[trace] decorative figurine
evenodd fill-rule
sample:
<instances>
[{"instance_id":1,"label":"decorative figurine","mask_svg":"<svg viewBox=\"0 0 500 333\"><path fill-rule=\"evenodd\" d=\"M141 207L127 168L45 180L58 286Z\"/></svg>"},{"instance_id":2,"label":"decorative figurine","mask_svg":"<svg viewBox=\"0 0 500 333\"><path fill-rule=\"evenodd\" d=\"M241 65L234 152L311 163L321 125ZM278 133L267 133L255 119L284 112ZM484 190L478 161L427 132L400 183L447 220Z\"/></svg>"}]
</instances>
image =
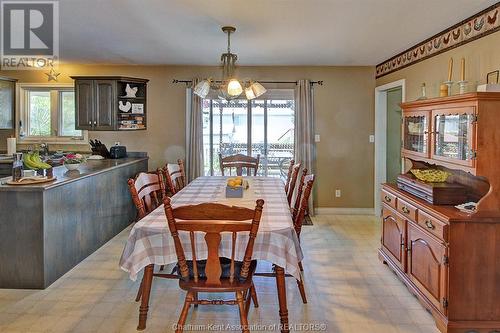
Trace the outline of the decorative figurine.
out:
<instances>
[{"instance_id":1,"label":"decorative figurine","mask_svg":"<svg viewBox=\"0 0 500 333\"><path fill-rule=\"evenodd\" d=\"M418 100L423 100L427 99L426 92L426 86L425 81L423 84L422 82L421 89L421 95L422 93L421 97L418 98Z\"/></svg>"},{"instance_id":2,"label":"decorative figurine","mask_svg":"<svg viewBox=\"0 0 500 333\"><path fill-rule=\"evenodd\" d=\"M129 86L131 85L127 84L125 89L126 95L125 97L130 98L135 98L136 96L137 90L138 92L138 87L131 87Z\"/></svg>"},{"instance_id":3,"label":"decorative figurine","mask_svg":"<svg viewBox=\"0 0 500 333\"><path fill-rule=\"evenodd\" d=\"M123 112L129 112L132 106L132 104L128 101L125 102L127 103L123 103L123 101L119 101L119 110Z\"/></svg>"}]
</instances>

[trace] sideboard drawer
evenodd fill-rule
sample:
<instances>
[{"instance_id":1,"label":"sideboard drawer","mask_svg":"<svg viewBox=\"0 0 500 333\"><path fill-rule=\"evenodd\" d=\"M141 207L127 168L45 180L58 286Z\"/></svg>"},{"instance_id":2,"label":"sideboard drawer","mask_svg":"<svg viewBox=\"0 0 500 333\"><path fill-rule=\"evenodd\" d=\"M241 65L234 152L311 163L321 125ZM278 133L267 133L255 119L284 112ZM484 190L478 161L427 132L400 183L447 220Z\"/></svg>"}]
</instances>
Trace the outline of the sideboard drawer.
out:
<instances>
[{"instance_id":1,"label":"sideboard drawer","mask_svg":"<svg viewBox=\"0 0 500 333\"><path fill-rule=\"evenodd\" d=\"M436 236L442 240L447 240L447 230L448 226L444 223L426 213L422 211L418 211L418 219L417 223L423 228L432 234Z\"/></svg>"},{"instance_id":2,"label":"sideboard drawer","mask_svg":"<svg viewBox=\"0 0 500 333\"><path fill-rule=\"evenodd\" d=\"M416 221L417 219L417 208L414 206L403 200L399 198L398 197L397 204L397 211L401 213L404 216L412 220L412 221Z\"/></svg>"},{"instance_id":3,"label":"sideboard drawer","mask_svg":"<svg viewBox=\"0 0 500 333\"><path fill-rule=\"evenodd\" d=\"M396 209L396 205L397 197L394 195L384 190L381 191L381 196L382 202Z\"/></svg>"}]
</instances>

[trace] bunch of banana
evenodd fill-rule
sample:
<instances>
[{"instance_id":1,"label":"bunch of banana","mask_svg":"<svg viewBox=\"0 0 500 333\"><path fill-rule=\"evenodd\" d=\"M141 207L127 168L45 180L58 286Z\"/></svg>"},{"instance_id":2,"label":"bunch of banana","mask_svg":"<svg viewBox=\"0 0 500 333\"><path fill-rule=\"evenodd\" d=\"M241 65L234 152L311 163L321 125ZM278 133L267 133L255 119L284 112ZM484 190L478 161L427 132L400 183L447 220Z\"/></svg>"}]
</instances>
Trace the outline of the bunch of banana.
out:
<instances>
[{"instance_id":1,"label":"bunch of banana","mask_svg":"<svg viewBox=\"0 0 500 333\"><path fill-rule=\"evenodd\" d=\"M24 165L28 168L33 170L44 169L48 169L52 166L42 161L38 152L30 152L24 154L23 159Z\"/></svg>"}]
</instances>

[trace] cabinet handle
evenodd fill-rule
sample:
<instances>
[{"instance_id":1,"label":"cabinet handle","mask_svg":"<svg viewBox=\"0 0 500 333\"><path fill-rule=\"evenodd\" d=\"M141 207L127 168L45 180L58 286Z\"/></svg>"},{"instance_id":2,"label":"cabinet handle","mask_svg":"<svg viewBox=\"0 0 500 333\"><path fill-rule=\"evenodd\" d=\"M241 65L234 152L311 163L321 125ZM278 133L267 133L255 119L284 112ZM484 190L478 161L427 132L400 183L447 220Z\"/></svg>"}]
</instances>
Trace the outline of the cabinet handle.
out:
<instances>
[{"instance_id":1,"label":"cabinet handle","mask_svg":"<svg viewBox=\"0 0 500 333\"><path fill-rule=\"evenodd\" d=\"M435 227L431 221L430 220L426 220L425 223L426 227L429 229L434 230L435 228Z\"/></svg>"},{"instance_id":2,"label":"cabinet handle","mask_svg":"<svg viewBox=\"0 0 500 333\"><path fill-rule=\"evenodd\" d=\"M92 125L92 121L89 121L89 125Z\"/></svg>"},{"instance_id":3,"label":"cabinet handle","mask_svg":"<svg viewBox=\"0 0 500 333\"><path fill-rule=\"evenodd\" d=\"M95 121L93 122L94 126L97 125L97 121Z\"/></svg>"},{"instance_id":4,"label":"cabinet handle","mask_svg":"<svg viewBox=\"0 0 500 333\"><path fill-rule=\"evenodd\" d=\"M385 198L384 196L385 201L390 203L392 201L390 197L386 195Z\"/></svg>"},{"instance_id":5,"label":"cabinet handle","mask_svg":"<svg viewBox=\"0 0 500 333\"><path fill-rule=\"evenodd\" d=\"M408 214L410 213L410 210L405 206L404 205L401 209L403 213Z\"/></svg>"}]
</instances>

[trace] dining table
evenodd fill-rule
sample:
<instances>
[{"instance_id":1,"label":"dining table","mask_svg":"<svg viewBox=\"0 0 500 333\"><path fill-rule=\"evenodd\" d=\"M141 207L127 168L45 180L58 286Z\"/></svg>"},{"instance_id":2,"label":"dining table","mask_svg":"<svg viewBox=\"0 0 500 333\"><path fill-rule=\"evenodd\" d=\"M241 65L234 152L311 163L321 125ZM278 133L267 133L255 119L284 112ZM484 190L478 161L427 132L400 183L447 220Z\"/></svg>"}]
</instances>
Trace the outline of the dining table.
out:
<instances>
[{"instance_id":1,"label":"dining table","mask_svg":"<svg viewBox=\"0 0 500 333\"><path fill-rule=\"evenodd\" d=\"M270 177L244 177L245 182L249 186L244 190L241 198L226 198L226 184L229 177L219 176L203 176L197 178L171 197L171 203L174 208L185 205L191 205L209 202L249 208L254 209L257 198L265 201L260 224L255 243L252 259L266 261L273 264L276 281L279 308L280 328L281 332L289 332L289 323L286 297L285 274L291 275L297 279L301 279L299 264L303 259L303 255L297 235L294 228L283 184L280 178ZM121 257L119 265L125 271L129 273L130 279L136 280L139 273L144 269L144 275L153 273L154 265L160 266L177 263L177 258L174 245L162 204L149 214L133 225ZM144 329L146 322L149 305L149 295L143 295L139 311L139 320L138 329ZM223 235L219 251L220 257L230 255L231 251L230 241L224 241L226 235L230 240L230 234ZM195 246L201 250L196 259L206 259L206 244L203 244L202 237L197 237L201 242ZM243 260L245 246L237 246L236 255L236 260ZM183 243L189 244L189 234L181 237ZM190 253L186 253L186 257L191 260ZM243 244L246 239L237 240Z\"/></svg>"}]
</instances>

